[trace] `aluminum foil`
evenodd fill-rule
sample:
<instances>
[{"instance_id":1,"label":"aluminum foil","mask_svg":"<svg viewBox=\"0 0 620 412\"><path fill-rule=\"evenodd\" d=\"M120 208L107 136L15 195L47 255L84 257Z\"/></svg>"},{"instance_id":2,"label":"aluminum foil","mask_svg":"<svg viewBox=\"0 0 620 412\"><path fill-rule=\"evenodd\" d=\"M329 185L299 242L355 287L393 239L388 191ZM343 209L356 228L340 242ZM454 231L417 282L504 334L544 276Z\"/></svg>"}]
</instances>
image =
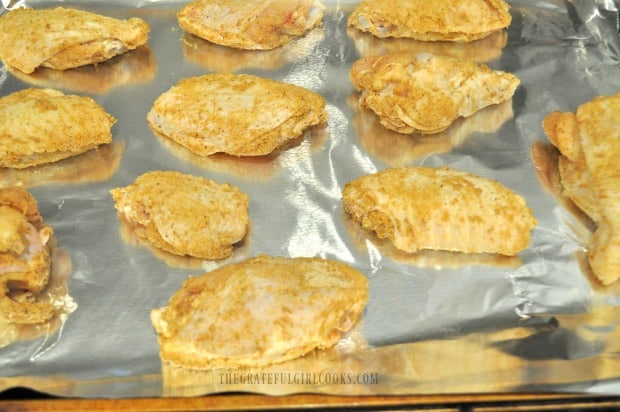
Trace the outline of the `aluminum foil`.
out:
<instances>
[{"instance_id":1,"label":"aluminum foil","mask_svg":"<svg viewBox=\"0 0 620 412\"><path fill-rule=\"evenodd\" d=\"M347 30L346 19L356 2L327 2L323 28L274 52L242 52L220 47L182 33L174 17L181 1L2 1L4 9L25 5L37 8L58 5L81 8L120 18L141 17L153 28L147 46L101 65L62 72L44 69L25 76L0 65L0 96L29 87L51 87L92 97L117 118L112 146L48 167L23 171L0 170L1 185L22 183L37 197L42 215L57 234L54 273L58 288L68 293L71 309L52 324L36 330L0 332L0 390L21 385L58 396L89 397L189 396L231 391L283 394L302 392L337 394L430 394L480 392L559 391L620 395L620 284L602 287L593 279L583 255L593 225L558 195L553 180L554 155L540 126L544 115L553 110L572 111L595 96L620 91L618 11L614 1L511 1L512 24L506 32L470 45L380 40ZM148 311L164 305L186 278L262 253L281 256L317 256L344 261L364 273L370 281L370 300L359 325L333 349L313 353L301 359L242 374L234 372L199 372L162 368ZM524 196L538 220L529 248L514 258L434 252L402 254L358 228L341 210L341 188L349 180L396 165L443 165L495 179ZM258 159L238 159L219 155L201 158L152 134L145 117L155 99L182 78L220 71L255 74L303 86L322 94L328 103L329 124L279 154ZM511 101L459 121L445 133L435 137L405 136L384 131L370 114L356 106L356 94L347 73L357 58L403 48L471 59L516 74L522 82ZM168 255L140 243L118 220L109 190L132 182L139 175L152 169L176 170L234 184L250 196L251 234L228 260L212 262Z\"/></svg>"}]
</instances>

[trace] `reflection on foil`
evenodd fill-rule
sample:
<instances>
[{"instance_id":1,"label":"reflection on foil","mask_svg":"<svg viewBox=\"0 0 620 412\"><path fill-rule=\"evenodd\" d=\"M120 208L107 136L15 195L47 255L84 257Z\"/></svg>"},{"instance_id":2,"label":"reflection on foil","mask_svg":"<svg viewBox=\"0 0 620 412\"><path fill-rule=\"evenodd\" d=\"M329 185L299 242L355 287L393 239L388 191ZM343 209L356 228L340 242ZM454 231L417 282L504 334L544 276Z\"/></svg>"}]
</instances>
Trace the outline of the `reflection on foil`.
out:
<instances>
[{"instance_id":1,"label":"reflection on foil","mask_svg":"<svg viewBox=\"0 0 620 412\"><path fill-rule=\"evenodd\" d=\"M566 210L582 225L581 229L574 228L583 235L589 236L584 233L584 230L591 233L595 227L594 223L565 193L561 181L559 166L560 152L551 144L547 144L540 142L536 142L531 145L530 150L532 159L537 175L541 187L551 193L562 206Z\"/></svg>"},{"instance_id":2,"label":"reflection on foil","mask_svg":"<svg viewBox=\"0 0 620 412\"><path fill-rule=\"evenodd\" d=\"M368 248L369 241L382 255L402 264L410 264L422 268L432 268L438 270L445 268L456 268L467 267L473 265L479 265L508 268L516 268L522 265L522 260L517 256L507 256L498 254L482 253L466 253L437 250L421 250L413 253L409 253L395 248L389 239L381 239L377 237L375 233L365 229L348 214L343 210L341 213L344 226L352 241L357 250L363 251Z\"/></svg>"},{"instance_id":3,"label":"reflection on foil","mask_svg":"<svg viewBox=\"0 0 620 412\"><path fill-rule=\"evenodd\" d=\"M497 31L485 38L472 42L465 43L445 42L429 42L405 38L379 38L369 33L363 32L353 28L348 28L347 32L354 42L357 51L361 57L390 54L395 52L428 53L482 63L491 61L500 57L507 41L507 33L504 31Z\"/></svg>"},{"instance_id":4,"label":"reflection on foil","mask_svg":"<svg viewBox=\"0 0 620 412\"><path fill-rule=\"evenodd\" d=\"M531 335L521 338L511 337L494 342L493 346L502 352L527 360L530 365L522 379L529 386L543 385L547 383L562 384L612 378L617 375L620 365L620 359L616 356L603 356L604 353L618 353L620 349L620 309L614 306L598 305L593 307L586 313L557 316L547 325L533 330ZM564 361L566 367L557 367Z\"/></svg>"},{"instance_id":5,"label":"reflection on foil","mask_svg":"<svg viewBox=\"0 0 620 412\"><path fill-rule=\"evenodd\" d=\"M310 151L315 152L321 149L329 131L323 124L309 128L301 137L287 141L284 145L279 147L276 151L264 156L235 156L222 153L218 153L207 156L201 156L194 153L185 147L173 141L151 128L151 130L161 145L176 156L186 162L207 170L232 175L236 177L254 181L259 180L267 180L275 175L285 161L282 157L295 156L295 150L308 145Z\"/></svg>"},{"instance_id":6,"label":"reflection on foil","mask_svg":"<svg viewBox=\"0 0 620 412\"><path fill-rule=\"evenodd\" d=\"M154 134L161 145L176 156L186 162L204 169L224 173L231 174L237 177L245 177L249 179L258 179L265 180L273 176L279 167L278 158L277 154L271 154L264 156L240 157L230 155L222 153L218 153L208 156L201 156L194 153L185 147L169 139L153 129L151 129Z\"/></svg>"},{"instance_id":7,"label":"reflection on foil","mask_svg":"<svg viewBox=\"0 0 620 412\"><path fill-rule=\"evenodd\" d=\"M315 350L301 357L275 364L258 367L247 367L235 369L222 368L207 370L198 370L170 365L167 361L162 363L163 396L195 396L205 394L241 390L257 391L271 395L282 395L307 391L314 392L337 382L330 382L326 380L345 375L357 375L368 380L368 384L353 382L343 382L338 386L350 385L346 392L350 394L362 394L371 393L372 387L380 383L375 370L367 369L368 365L364 355L369 349L362 336L360 322L344 336L336 346L326 349ZM249 380L253 381L247 386Z\"/></svg>"},{"instance_id":8,"label":"reflection on foil","mask_svg":"<svg viewBox=\"0 0 620 412\"><path fill-rule=\"evenodd\" d=\"M80 155L52 163L22 169L0 168L0 187L19 185L26 187L35 187L55 183L72 184L97 182L109 179L118 169L125 146L125 140L116 140L111 143L104 145Z\"/></svg>"},{"instance_id":9,"label":"reflection on foil","mask_svg":"<svg viewBox=\"0 0 620 412\"><path fill-rule=\"evenodd\" d=\"M122 215L118 215L120 226L119 233L122 240L129 245L144 247L169 266L173 268L194 269L200 269L210 271L224 265L229 264L235 261L247 258L251 243L251 226L249 225L245 236L241 241L234 245L234 250L232 256L220 260L214 261L202 259L187 255L183 256L174 254L164 250L155 247L138 235L137 231L140 230L137 225L125 219Z\"/></svg>"},{"instance_id":10,"label":"reflection on foil","mask_svg":"<svg viewBox=\"0 0 620 412\"><path fill-rule=\"evenodd\" d=\"M215 72L233 72L244 69L259 68L265 70L272 69L278 69L286 65L300 61L310 54L324 37L323 28L316 28L305 35L288 43L281 47L270 50L241 50L214 44L191 34L185 33L183 39L183 51L186 59Z\"/></svg>"},{"instance_id":11,"label":"reflection on foil","mask_svg":"<svg viewBox=\"0 0 620 412\"><path fill-rule=\"evenodd\" d=\"M32 85L49 88L60 88L78 92L104 94L117 87L148 82L154 78L157 70L157 65L155 57L148 45L144 45L130 52L118 56L112 59L96 65L89 65L67 70L58 70L41 67L31 74L26 74L18 70L8 67L11 74L23 81Z\"/></svg>"},{"instance_id":12,"label":"reflection on foil","mask_svg":"<svg viewBox=\"0 0 620 412\"><path fill-rule=\"evenodd\" d=\"M40 391L48 391L51 393L73 393L77 385L74 380L60 374L53 376L22 376L0 377L0 387L5 388L36 388Z\"/></svg>"},{"instance_id":13,"label":"reflection on foil","mask_svg":"<svg viewBox=\"0 0 620 412\"><path fill-rule=\"evenodd\" d=\"M32 340L44 337L43 341L30 356L31 360L35 359L54 346L59 341L62 334L62 329L69 315L76 310L77 305L69 294L68 289L68 282L72 272L71 258L68 252L55 246L53 240L50 247L51 257L51 269L49 281L45 288L37 296L37 302L46 304L50 303L54 309L53 317L44 322L33 324L26 324L6 323L0 320L0 348L4 347L17 341Z\"/></svg>"},{"instance_id":14,"label":"reflection on foil","mask_svg":"<svg viewBox=\"0 0 620 412\"><path fill-rule=\"evenodd\" d=\"M470 117L457 119L446 131L432 135L415 133L409 134L403 134L389 130L382 126L377 116L370 110L359 105L359 94L352 94L348 100L349 105L353 108L356 114L354 123L358 137L362 146L371 154L383 162L391 166L402 166L407 165L413 161L430 155L448 152L465 141L472 133L493 133L500 129L502 125L513 117L512 99L480 110Z\"/></svg>"},{"instance_id":15,"label":"reflection on foil","mask_svg":"<svg viewBox=\"0 0 620 412\"><path fill-rule=\"evenodd\" d=\"M167 364L162 364L163 396L198 396L210 393L233 392L255 392L271 395L281 395L293 393L321 393L337 384L340 394L361 395L377 393L408 394L414 388L415 393L436 393L436 385L447 384L456 392L484 392L492 388L500 390L510 390L519 386L528 367L526 360L504 352L497 347L497 342L525 339L532 334L528 329L517 327L503 330L465 336L458 339L432 340L377 347L367 346L363 342L350 344L345 341L333 348L312 352L305 357L266 367L231 370L221 369L204 371L173 367ZM476 379L471 378L471 370L475 370Z\"/></svg>"}]
</instances>

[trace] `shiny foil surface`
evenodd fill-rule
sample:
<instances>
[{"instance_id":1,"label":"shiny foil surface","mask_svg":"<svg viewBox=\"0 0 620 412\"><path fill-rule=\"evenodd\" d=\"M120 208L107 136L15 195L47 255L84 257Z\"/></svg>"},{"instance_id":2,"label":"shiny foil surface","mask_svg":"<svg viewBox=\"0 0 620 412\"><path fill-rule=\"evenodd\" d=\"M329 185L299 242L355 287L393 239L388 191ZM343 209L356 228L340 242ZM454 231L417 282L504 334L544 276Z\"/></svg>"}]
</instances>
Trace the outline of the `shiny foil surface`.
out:
<instances>
[{"instance_id":1,"label":"shiny foil surface","mask_svg":"<svg viewBox=\"0 0 620 412\"><path fill-rule=\"evenodd\" d=\"M36 8L60 5L88 10L118 18L141 17L152 26L148 45L100 65L64 71L41 69L29 76L0 65L0 97L28 87L52 87L68 93L91 96L119 121L113 128L113 145L57 164L24 170L0 170L0 185L23 184L37 198L43 219L56 231L54 278L68 305L68 312L43 327L22 330L0 325L0 390L21 386L60 396L91 397L189 396L235 391L280 395L303 392L333 394L427 394L542 391L620 394L620 283L603 288L589 272L585 252L593 224L559 193L554 175L557 157L540 125L547 112L570 111L597 96L620 92L620 46L617 5L612 1L511 1L512 25L504 32L471 44L427 43L403 40L381 40L346 28L346 20L356 2L327 2L322 28L277 50L241 51L214 45L180 31L175 16L183 1L2 1L3 10L24 5ZM257 370L201 372L170 368L160 363L156 335L148 317L151 309L163 306L187 277L260 254L294 257L315 256L344 261L368 276L371 296L359 325L333 349L312 353L303 358ZM525 198L538 221L529 248L513 258L429 251L406 255L361 229L342 210L341 191L345 183L363 175L401 165L447 166L497 180ZM145 116L156 98L183 78L217 72L248 73L292 83L320 93L327 100L328 123L276 155L251 159L217 155L202 158L152 133ZM445 132L435 136L401 135L384 130L369 112L360 108L348 74L352 63L360 57L397 50L443 54L476 61L514 74L522 81L512 100L460 120ZM143 244L119 221L109 192L149 170L174 170L236 185L249 196L250 234L229 259L213 262L170 255Z\"/></svg>"}]
</instances>

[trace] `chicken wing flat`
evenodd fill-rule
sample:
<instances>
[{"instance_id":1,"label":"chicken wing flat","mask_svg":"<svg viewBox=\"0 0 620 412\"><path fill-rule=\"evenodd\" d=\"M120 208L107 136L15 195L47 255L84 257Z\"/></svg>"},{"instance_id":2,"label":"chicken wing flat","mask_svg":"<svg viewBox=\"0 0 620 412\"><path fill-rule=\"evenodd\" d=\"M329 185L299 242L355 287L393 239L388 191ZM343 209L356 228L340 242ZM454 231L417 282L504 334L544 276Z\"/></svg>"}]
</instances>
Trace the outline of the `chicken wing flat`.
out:
<instances>
[{"instance_id":1,"label":"chicken wing flat","mask_svg":"<svg viewBox=\"0 0 620 412\"><path fill-rule=\"evenodd\" d=\"M382 56L373 56L361 59L353 63L350 73L351 79L356 89L361 91L360 104L370 109L377 114L382 125L391 130L401 133L415 133L431 134L445 131L457 118L470 116L481 109L510 99L520 83L519 79L510 73L492 70L486 65L463 61L452 58L423 54L396 53Z\"/></svg>"},{"instance_id":2,"label":"chicken wing flat","mask_svg":"<svg viewBox=\"0 0 620 412\"><path fill-rule=\"evenodd\" d=\"M600 96L578 107L575 113L563 112L553 112L544 117L543 128L552 144L558 148L561 154L559 161L560 180L567 196L585 213L593 220L597 227L589 243L587 255L592 271L603 284L608 285L620 279L620 165L617 160L620 153L620 93L609 96Z\"/></svg>"},{"instance_id":3,"label":"chicken wing flat","mask_svg":"<svg viewBox=\"0 0 620 412\"><path fill-rule=\"evenodd\" d=\"M237 188L228 184L220 184L202 177L194 176L172 171L152 171L139 176L134 183L126 187L113 189L111 193L120 216L135 225L136 235L156 247L177 255L187 255L207 259L221 259L232 254L234 244L242 240L248 229L249 219L247 210L249 198Z\"/></svg>"},{"instance_id":4,"label":"chicken wing flat","mask_svg":"<svg viewBox=\"0 0 620 412\"><path fill-rule=\"evenodd\" d=\"M190 3L181 8L177 15L179 25L183 30L213 43L238 49L257 50L268 50L281 46L313 29L322 23L324 5L314 0L199 0Z\"/></svg>"},{"instance_id":5,"label":"chicken wing flat","mask_svg":"<svg viewBox=\"0 0 620 412\"><path fill-rule=\"evenodd\" d=\"M209 369L227 367L261 366L281 362L302 356L315 349L329 348L337 343L342 333L350 330L356 322L368 300L368 283L365 276L344 263L318 258L285 258L263 255L223 267L197 277L190 277L169 301L167 307L151 310L151 319L158 336L161 360L179 366L195 369Z\"/></svg>"},{"instance_id":6,"label":"chicken wing flat","mask_svg":"<svg viewBox=\"0 0 620 412\"><path fill-rule=\"evenodd\" d=\"M537 222L523 198L496 181L448 168L403 167L388 169L374 174L361 177L345 185L342 195L344 210L365 228L376 232L378 237L390 239L396 248L408 252L413 252L424 249L444 250L468 253L491 253L512 256L529 246L530 232Z\"/></svg>"},{"instance_id":7,"label":"chicken wing flat","mask_svg":"<svg viewBox=\"0 0 620 412\"><path fill-rule=\"evenodd\" d=\"M37 302L37 295L48 283L50 272L50 256L48 246L48 242L53 233L52 229L44 223L39 213L36 201L32 195L21 187L10 187L0 189L0 320L10 323L28 324L44 322L53 316L53 308L51 304Z\"/></svg>"},{"instance_id":8,"label":"chicken wing flat","mask_svg":"<svg viewBox=\"0 0 620 412\"><path fill-rule=\"evenodd\" d=\"M326 103L322 96L305 88L251 75L212 74L183 79L175 86L157 98L147 117L148 122L156 132L184 146L194 153L204 156L220 152L238 156L257 156L269 154L289 141L299 138L308 127L327 122Z\"/></svg>"},{"instance_id":9,"label":"chicken wing flat","mask_svg":"<svg viewBox=\"0 0 620 412\"><path fill-rule=\"evenodd\" d=\"M120 20L76 9L58 7L47 9L20 8L10 11L0 18L0 57L6 64L26 73L31 73L39 66L62 70L101 62L131 50L147 42L150 29L146 22L138 18L131 18L127 20Z\"/></svg>"},{"instance_id":10,"label":"chicken wing flat","mask_svg":"<svg viewBox=\"0 0 620 412\"><path fill-rule=\"evenodd\" d=\"M502 0L445 0L436 2L424 0L365 0L360 3L348 17L348 26L365 32L369 32L380 38L391 37L403 37L426 41L440 41L469 42L483 38L498 30L506 29L511 23L510 6Z\"/></svg>"},{"instance_id":11,"label":"chicken wing flat","mask_svg":"<svg viewBox=\"0 0 620 412\"><path fill-rule=\"evenodd\" d=\"M60 91L52 89L39 89L29 88L0 98L0 167L23 168L53 162L80 154L106 143L110 143L112 139L111 128L116 120L90 97L71 95L66 95Z\"/></svg>"}]
</instances>

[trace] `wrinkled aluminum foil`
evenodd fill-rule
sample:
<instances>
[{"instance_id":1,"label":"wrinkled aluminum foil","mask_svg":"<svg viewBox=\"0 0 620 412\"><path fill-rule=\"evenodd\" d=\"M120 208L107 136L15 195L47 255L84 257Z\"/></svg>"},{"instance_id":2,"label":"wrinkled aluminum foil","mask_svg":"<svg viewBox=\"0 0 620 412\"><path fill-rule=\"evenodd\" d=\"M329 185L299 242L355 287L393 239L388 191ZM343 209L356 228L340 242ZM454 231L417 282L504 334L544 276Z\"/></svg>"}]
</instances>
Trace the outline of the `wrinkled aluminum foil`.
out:
<instances>
[{"instance_id":1,"label":"wrinkled aluminum foil","mask_svg":"<svg viewBox=\"0 0 620 412\"><path fill-rule=\"evenodd\" d=\"M174 17L182 2L166 1L1 1L4 9L25 5L37 8L58 5L81 8L120 18L135 16L145 19L152 29L148 46L103 64L62 72L44 69L25 76L0 65L0 96L29 87L51 87L92 97L117 118L112 146L49 167L23 171L0 170L0 184L23 184L36 196L43 216L56 233L56 289L67 292L70 309L49 325L33 330L0 329L0 390L23 386L59 396L91 397L188 396L231 391L283 394L302 392L336 394L421 394L544 391L620 394L620 285L601 287L588 271L584 250L593 225L571 205L559 198L553 178L554 156L540 125L544 116L552 110L570 111L596 96L620 91L620 43L617 5L612 1L511 1L512 24L507 31L473 44L461 45L378 39L346 29L346 19L356 2L327 2L323 28L282 48L263 52L243 52L220 47L182 33ZM359 326L335 348L260 370L201 372L162 368L156 338L149 319L150 309L163 306L186 278L262 253L285 256L318 256L345 261L365 274L370 282L370 299ZM340 195L343 184L360 176L397 165L448 166L498 180L526 198L538 221L529 248L514 258L465 255L441 252L401 253L359 229L342 211ZM238 159L219 155L202 158L154 135L144 119L154 100L182 78L220 71L249 73L297 84L323 94L328 104L329 124L278 155L257 159ZM398 135L382 129L371 114L357 107L356 94L347 73L358 57L403 49L471 59L517 75L522 82L511 101L459 121L445 133L432 137ZM234 184L250 196L251 234L228 260L211 262L168 255L143 245L119 222L108 190L131 183L139 175L153 169L176 170Z\"/></svg>"}]
</instances>

